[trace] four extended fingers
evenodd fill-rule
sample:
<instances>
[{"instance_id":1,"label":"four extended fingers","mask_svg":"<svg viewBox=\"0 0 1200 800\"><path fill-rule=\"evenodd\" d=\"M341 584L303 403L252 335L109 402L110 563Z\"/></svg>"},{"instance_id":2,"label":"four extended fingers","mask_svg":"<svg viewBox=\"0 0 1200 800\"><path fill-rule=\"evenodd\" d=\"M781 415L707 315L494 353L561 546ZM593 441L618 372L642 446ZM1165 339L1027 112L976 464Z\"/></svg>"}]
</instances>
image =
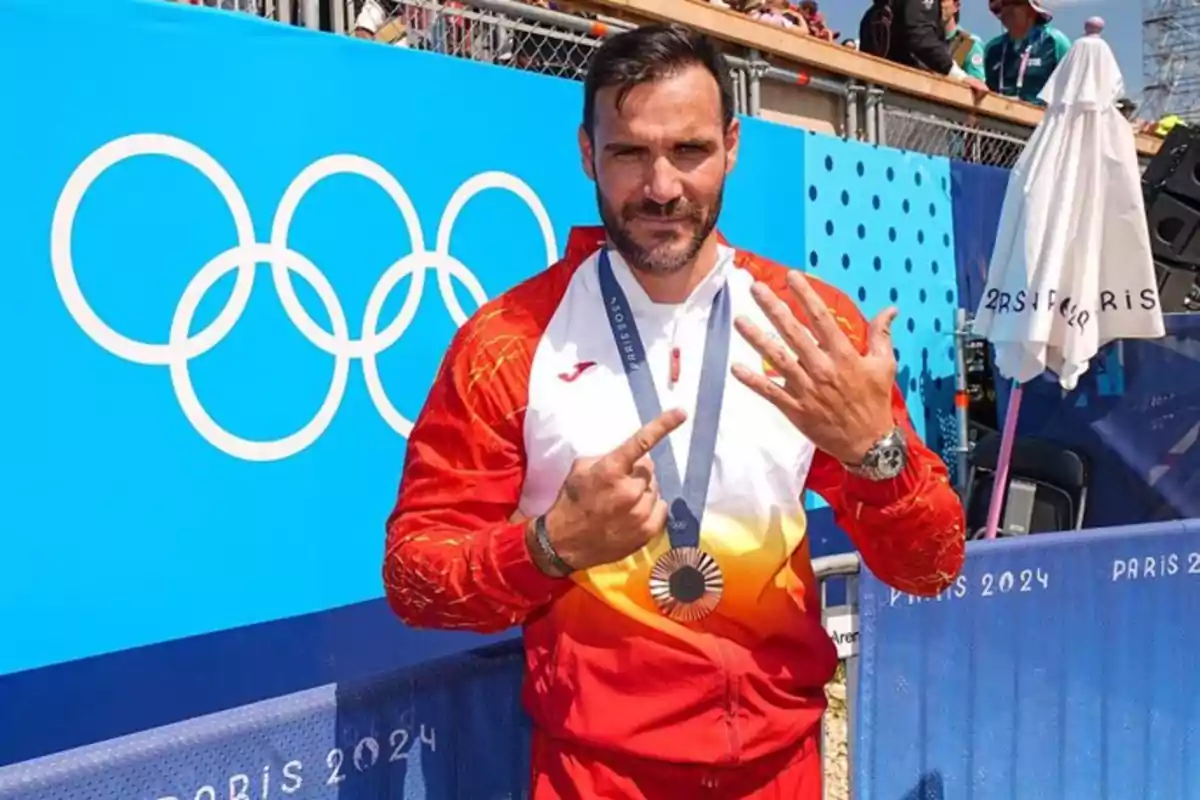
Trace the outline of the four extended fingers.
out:
<instances>
[{"instance_id":1,"label":"four extended fingers","mask_svg":"<svg viewBox=\"0 0 1200 800\"><path fill-rule=\"evenodd\" d=\"M776 347L778 352L783 350L782 345L774 342L743 317L737 324L739 332L766 358L783 374L791 361L797 361L807 372L819 369L825 358L818 344L781 299L768 286L757 282L752 289L752 295L772 325L792 352L779 361L759 346L767 342Z\"/></svg>"},{"instance_id":2,"label":"four extended fingers","mask_svg":"<svg viewBox=\"0 0 1200 800\"><path fill-rule=\"evenodd\" d=\"M808 317L811 328L822 349L834 357L842 357L853 354L858 355L845 333L838 324L833 314L805 276L799 270L790 270L787 279L789 288L797 299L802 309Z\"/></svg>"}]
</instances>

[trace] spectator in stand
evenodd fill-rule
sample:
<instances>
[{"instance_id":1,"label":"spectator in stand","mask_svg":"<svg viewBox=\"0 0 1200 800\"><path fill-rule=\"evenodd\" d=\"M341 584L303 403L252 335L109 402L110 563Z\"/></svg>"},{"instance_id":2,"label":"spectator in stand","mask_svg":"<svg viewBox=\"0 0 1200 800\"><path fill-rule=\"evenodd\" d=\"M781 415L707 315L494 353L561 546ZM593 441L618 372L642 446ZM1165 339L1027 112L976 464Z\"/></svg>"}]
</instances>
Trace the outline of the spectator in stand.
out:
<instances>
[{"instance_id":1,"label":"spectator in stand","mask_svg":"<svg viewBox=\"0 0 1200 800\"><path fill-rule=\"evenodd\" d=\"M1004 26L1005 32L990 41L985 48L985 69L988 86L993 92L1042 106L1039 95L1052 74L1071 47L1071 40L1051 24L1052 14L1045 0L990 0L989 6Z\"/></svg>"},{"instance_id":2,"label":"spectator in stand","mask_svg":"<svg viewBox=\"0 0 1200 800\"><path fill-rule=\"evenodd\" d=\"M970 76L980 81L986 81L984 66L984 46L981 39L960 26L961 8L961 0L942 0L942 18L944 22L947 40L953 61Z\"/></svg>"},{"instance_id":3,"label":"spectator in stand","mask_svg":"<svg viewBox=\"0 0 1200 800\"><path fill-rule=\"evenodd\" d=\"M743 6L743 11L751 18L764 23L790 30L797 33L808 33L808 27L802 15L789 6L787 0L751 0Z\"/></svg>"},{"instance_id":4,"label":"spectator in stand","mask_svg":"<svg viewBox=\"0 0 1200 800\"><path fill-rule=\"evenodd\" d=\"M863 16L860 26L860 48L863 52L884 58L903 65L925 69L963 83L971 88L977 99L986 94L988 90L984 82L967 74L952 58L942 18L942 4L933 0L873 0L872 5Z\"/></svg>"},{"instance_id":5,"label":"spectator in stand","mask_svg":"<svg viewBox=\"0 0 1200 800\"><path fill-rule=\"evenodd\" d=\"M826 26L824 16L820 11L816 0L803 0L798 4L799 12L806 22L810 35L823 40L831 42L838 38L839 34L829 30Z\"/></svg>"},{"instance_id":6,"label":"spectator in stand","mask_svg":"<svg viewBox=\"0 0 1200 800\"><path fill-rule=\"evenodd\" d=\"M409 46L406 27L399 18L399 3L395 0L365 0L355 20L351 35L357 38L380 41L405 47Z\"/></svg>"}]
</instances>

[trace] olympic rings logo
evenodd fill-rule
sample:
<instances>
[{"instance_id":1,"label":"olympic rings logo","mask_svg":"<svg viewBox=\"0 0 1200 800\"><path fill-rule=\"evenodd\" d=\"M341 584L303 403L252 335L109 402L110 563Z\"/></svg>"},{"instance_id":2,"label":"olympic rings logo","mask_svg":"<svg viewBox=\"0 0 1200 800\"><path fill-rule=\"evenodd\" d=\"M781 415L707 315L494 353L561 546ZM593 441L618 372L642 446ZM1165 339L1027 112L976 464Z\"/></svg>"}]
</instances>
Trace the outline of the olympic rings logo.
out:
<instances>
[{"instance_id":1,"label":"olympic rings logo","mask_svg":"<svg viewBox=\"0 0 1200 800\"><path fill-rule=\"evenodd\" d=\"M347 388L350 361L359 358L370 398L385 422L403 437L410 433L413 423L397 410L384 391L375 358L398 341L415 317L423 294L427 270L434 269L443 303L459 327L470 317L456 299L452 279L460 281L478 305L488 300L482 286L469 269L448 252L454 225L463 208L477 194L488 189L504 189L522 199L532 212L544 238L547 264L557 260L557 246L549 215L535 192L517 177L497 170L478 174L462 183L451 196L439 222L434 250L427 250L416 208L398 181L380 165L360 156L342 154L323 157L302 170L284 192L273 218L269 243L258 243L247 202L226 170L204 150L184 140L161 134L136 134L110 141L87 157L71 174L58 200L51 225L51 261L55 281L66 308L84 333L110 354L141 365L167 366L181 410L202 438L231 456L250 461L272 461L287 458L307 448L323 434L336 414ZM101 319L84 297L76 275L72 252L73 225L80 203L93 182L117 163L139 155L164 155L186 163L208 178L224 198L235 223L237 245L213 257L189 282L175 308L166 343L149 343L128 338ZM274 288L290 321L310 343L334 358L333 375L327 395L314 417L297 431L276 440L258 441L240 437L222 428L204 408L191 381L189 362L214 348L229 334L247 306L259 264L269 264ZM328 279L309 259L287 247L289 230L296 209L307 192L320 181L335 174L354 174L371 180L389 195L407 225L413 251L387 268L368 297L359 338L351 338L344 308ZM191 335L195 312L208 290L230 271L237 273L229 302L206 328ZM293 271L310 284L327 311L331 330L325 331L304 309L290 280ZM396 284L411 275L410 289L398 314L383 330L379 329L383 305Z\"/></svg>"}]
</instances>

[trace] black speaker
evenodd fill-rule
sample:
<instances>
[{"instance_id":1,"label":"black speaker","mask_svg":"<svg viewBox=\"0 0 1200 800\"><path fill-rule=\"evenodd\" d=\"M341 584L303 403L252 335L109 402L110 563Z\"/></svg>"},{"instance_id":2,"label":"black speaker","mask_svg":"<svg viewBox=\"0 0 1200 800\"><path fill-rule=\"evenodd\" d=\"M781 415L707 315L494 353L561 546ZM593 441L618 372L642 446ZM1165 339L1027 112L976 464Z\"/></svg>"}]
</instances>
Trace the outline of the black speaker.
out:
<instances>
[{"instance_id":1,"label":"black speaker","mask_svg":"<svg viewBox=\"0 0 1200 800\"><path fill-rule=\"evenodd\" d=\"M1163 189L1173 195L1186 200L1193 205L1200 206L1200 139L1192 138L1184 149L1182 156L1176 164L1172 173L1163 185Z\"/></svg>"},{"instance_id":2,"label":"black speaker","mask_svg":"<svg viewBox=\"0 0 1200 800\"><path fill-rule=\"evenodd\" d=\"M1172 129L1142 175L1143 184L1152 192L1156 193L1164 187L1177 172L1184 171L1185 175L1181 177L1181 182L1196 185L1197 178L1195 161L1200 154L1200 128L1183 125L1177 125ZM1200 203L1200 195L1189 192L1190 187L1181 191L1181 196L1197 198Z\"/></svg>"},{"instance_id":3,"label":"black speaker","mask_svg":"<svg viewBox=\"0 0 1200 800\"><path fill-rule=\"evenodd\" d=\"M1158 152L1147 166L1142 177L1143 193L1162 309L1164 313L1192 312L1200 306L1200 127L1178 125L1168 134Z\"/></svg>"},{"instance_id":4,"label":"black speaker","mask_svg":"<svg viewBox=\"0 0 1200 800\"><path fill-rule=\"evenodd\" d=\"M1184 266L1167 263L1156 257L1155 264L1161 306L1163 313L1182 313L1196 310L1196 296L1200 289L1200 271Z\"/></svg>"},{"instance_id":5,"label":"black speaker","mask_svg":"<svg viewBox=\"0 0 1200 800\"><path fill-rule=\"evenodd\" d=\"M1153 253L1155 257L1182 264L1200 264L1200 210L1189 205L1186 201L1166 192L1158 192L1147 207L1147 221Z\"/></svg>"}]
</instances>

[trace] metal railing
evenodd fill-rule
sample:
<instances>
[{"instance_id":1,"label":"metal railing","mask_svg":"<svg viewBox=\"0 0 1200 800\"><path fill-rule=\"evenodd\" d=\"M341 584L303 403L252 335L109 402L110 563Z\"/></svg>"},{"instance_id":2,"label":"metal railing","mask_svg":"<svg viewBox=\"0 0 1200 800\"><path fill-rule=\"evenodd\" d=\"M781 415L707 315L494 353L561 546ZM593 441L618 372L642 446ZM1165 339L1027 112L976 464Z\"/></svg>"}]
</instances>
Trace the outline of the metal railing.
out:
<instances>
[{"instance_id":1,"label":"metal railing","mask_svg":"<svg viewBox=\"0 0 1200 800\"><path fill-rule=\"evenodd\" d=\"M476 61L506 66L576 80L582 79L592 52L602 39L604 26L586 18L501 0L472 0L468 3L445 3L434 0L402 0L392 4L392 13L380 37L391 44Z\"/></svg>"},{"instance_id":2,"label":"metal railing","mask_svg":"<svg viewBox=\"0 0 1200 800\"><path fill-rule=\"evenodd\" d=\"M192 5L253 14L268 19L290 24L302 25L315 29L320 28L323 3L330 2L332 6L339 6L343 3L351 4L354 0L168 0L184 5ZM333 29L340 30L340 26Z\"/></svg>"},{"instance_id":3,"label":"metal railing","mask_svg":"<svg viewBox=\"0 0 1200 800\"><path fill-rule=\"evenodd\" d=\"M824 800L847 800L854 795L852 791L855 702L858 681L859 633L858 578L861 561L856 553L848 553L813 559L813 572L820 586L823 624L837 647L840 663L837 677L828 688L829 708L822 720L820 740L824 777ZM829 605L831 584L836 581L845 592L836 605Z\"/></svg>"},{"instance_id":4,"label":"metal railing","mask_svg":"<svg viewBox=\"0 0 1200 800\"><path fill-rule=\"evenodd\" d=\"M378 0L390 17L378 30L376 38L386 43L576 80L582 79L593 50L609 35L628 29L629 23L597 16L567 13L516 0ZM727 55L734 87L736 113L760 117L762 81L791 85L795 91L819 92L841 98L843 111L837 126L840 135L901 149L1001 167L1012 167L1032 131L1024 127L970 114L843 78L814 76L763 58L757 51L730 47ZM328 28L339 34L350 34L365 0L172 0L178 2L246 12L282 22Z\"/></svg>"},{"instance_id":5,"label":"metal railing","mask_svg":"<svg viewBox=\"0 0 1200 800\"><path fill-rule=\"evenodd\" d=\"M385 4L392 16L376 38L396 45L577 80L583 76L592 52L608 36L628 29L629 24L601 17L571 14L513 0L389 0ZM838 126L842 135L872 143L999 166L1013 165L1031 131L995 120L974 119L957 111L844 79L816 76L766 60L756 51L731 47L727 54L734 85L736 112L755 117L762 113L761 87L763 81L787 84L799 92L818 92L843 99L844 115ZM337 8L335 32L348 33L353 30L356 11L353 0L330 0Z\"/></svg>"}]
</instances>

